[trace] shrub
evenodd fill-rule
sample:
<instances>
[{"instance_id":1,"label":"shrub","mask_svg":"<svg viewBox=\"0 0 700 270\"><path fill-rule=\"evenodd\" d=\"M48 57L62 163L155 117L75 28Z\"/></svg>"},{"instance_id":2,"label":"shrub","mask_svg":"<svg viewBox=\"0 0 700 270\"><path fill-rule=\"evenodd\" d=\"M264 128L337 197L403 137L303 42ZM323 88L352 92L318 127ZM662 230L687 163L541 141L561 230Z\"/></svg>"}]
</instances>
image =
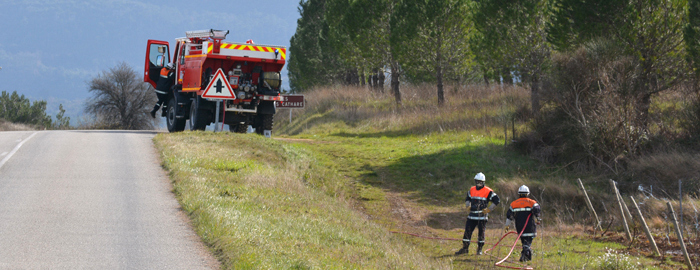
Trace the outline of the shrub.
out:
<instances>
[{"instance_id":1,"label":"shrub","mask_svg":"<svg viewBox=\"0 0 700 270\"><path fill-rule=\"evenodd\" d=\"M594 41L573 52L556 54L553 58L553 68L549 78L550 83L543 91L544 108L533 122L534 134L524 140L525 146L521 145L522 149L538 154L542 160L553 162L566 162L577 161L581 164L588 164L605 167L617 173L622 161L638 153L643 144L648 141L648 135L644 128L634 124L635 116L635 105L632 98L639 66L635 58L625 56L624 52L614 43L605 41Z\"/></svg>"}]
</instances>

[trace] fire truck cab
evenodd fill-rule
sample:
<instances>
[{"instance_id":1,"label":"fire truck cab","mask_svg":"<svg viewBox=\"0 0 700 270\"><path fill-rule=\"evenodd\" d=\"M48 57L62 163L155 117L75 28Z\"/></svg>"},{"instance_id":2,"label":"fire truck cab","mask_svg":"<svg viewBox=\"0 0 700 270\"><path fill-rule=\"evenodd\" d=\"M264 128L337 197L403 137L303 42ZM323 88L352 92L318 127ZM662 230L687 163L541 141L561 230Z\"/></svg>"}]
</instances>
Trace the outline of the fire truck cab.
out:
<instances>
[{"instance_id":1,"label":"fire truck cab","mask_svg":"<svg viewBox=\"0 0 700 270\"><path fill-rule=\"evenodd\" d=\"M170 52L170 44L166 41L148 40L144 70L144 81L155 87L159 78L160 70L172 60L175 65L175 81L172 88L168 92L167 108L165 112L167 127L170 133L185 130L187 119L191 130L203 130L214 121L216 114L228 125L230 130L236 132L246 132L250 124L258 133L268 136L272 129L274 115L276 111L275 102L280 100L281 77L280 73L286 61L286 48L282 46L260 45L250 43L226 43L224 40L229 31L209 29L211 30L187 31L185 37L175 39L172 58ZM231 95L220 98L208 96L204 92L214 86L218 91L222 88L227 88ZM222 110L216 111L216 102L223 100ZM223 75L225 82L221 82Z\"/></svg>"}]
</instances>

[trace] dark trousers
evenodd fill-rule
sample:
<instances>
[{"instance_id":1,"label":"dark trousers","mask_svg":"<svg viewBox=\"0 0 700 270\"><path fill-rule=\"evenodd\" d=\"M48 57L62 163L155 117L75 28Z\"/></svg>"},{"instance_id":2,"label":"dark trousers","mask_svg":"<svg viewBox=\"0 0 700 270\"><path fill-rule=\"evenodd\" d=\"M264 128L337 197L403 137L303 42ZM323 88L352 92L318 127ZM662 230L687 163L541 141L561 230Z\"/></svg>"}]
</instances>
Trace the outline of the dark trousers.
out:
<instances>
[{"instance_id":1,"label":"dark trousers","mask_svg":"<svg viewBox=\"0 0 700 270\"><path fill-rule=\"evenodd\" d=\"M465 230L463 238L463 243L464 247L468 247L474 229L478 227L479 232L478 233L478 242L481 247L485 242L485 227L488 220L479 220L467 219Z\"/></svg>"},{"instance_id":2,"label":"dark trousers","mask_svg":"<svg viewBox=\"0 0 700 270\"><path fill-rule=\"evenodd\" d=\"M532 255L531 252L531 245L534 239L535 238L530 236L528 237L521 237L522 249L522 256L524 256L527 260L531 260Z\"/></svg>"},{"instance_id":3,"label":"dark trousers","mask_svg":"<svg viewBox=\"0 0 700 270\"><path fill-rule=\"evenodd\" d=\"M158 100L156 104L153 109L153 111L157 111L164 103L167 99L168 95L166 94L164 94L156 93ZM167 105L166 103L164 109L168 106Z\"/></svg>"}]
</instances>

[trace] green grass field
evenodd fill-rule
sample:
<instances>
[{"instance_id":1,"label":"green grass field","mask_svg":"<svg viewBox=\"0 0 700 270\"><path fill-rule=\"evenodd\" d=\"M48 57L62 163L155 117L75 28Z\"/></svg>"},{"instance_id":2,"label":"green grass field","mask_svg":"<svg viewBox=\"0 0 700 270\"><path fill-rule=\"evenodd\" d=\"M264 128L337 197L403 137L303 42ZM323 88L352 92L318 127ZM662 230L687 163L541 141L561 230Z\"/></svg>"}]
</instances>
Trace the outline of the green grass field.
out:
<instances>
[{"instance_id":1,"label":"green grass field","mask_svg":"<svg viewBox=\"0 0 700 270\"><path fill-rule=\"evenodd\" d=\"M390 97L361 92L353 94L347 89L321 91L307 95L309 107L296 112L291 124L286 111L279 112L273 140L248 134L189 132L157 135L154 140L162 156L163 165L170 173L175 192L183 208L189 215L197 232L227 269L495 269L494 263L508 252L507 247L497 247L490 255L473 256L476 247L472 246L470 255L453 256L462 244L458 241L425 239L402 233L431 237L461 239L467 214L462 202L476 172L487 174L487 182L501 197L503 204L492 213L487 232L487 248L502 236L506 207L515 197L517 186L530 184L534 198L542 204L544 221L533 246L535 259L529 264L538 269L677 269L683 265L670 259L661 260L618 243L619 233L609 233L603 238L594 238L585 231L591 225L574 178L559 168L546 166L539 161L520 155L505 145L503 115L513 115L517 107L503 104L520 104L528 97L516 88L486 95L451 93L454 98L446 108L435 109L418 89L408 89L403 108L394 108ZM526 129L525 123L515 122L518 133ZM519 253L517 247L510 260L517 260ZM513 243L514 237L503 241Z\"/></svg>"}]
</instances>

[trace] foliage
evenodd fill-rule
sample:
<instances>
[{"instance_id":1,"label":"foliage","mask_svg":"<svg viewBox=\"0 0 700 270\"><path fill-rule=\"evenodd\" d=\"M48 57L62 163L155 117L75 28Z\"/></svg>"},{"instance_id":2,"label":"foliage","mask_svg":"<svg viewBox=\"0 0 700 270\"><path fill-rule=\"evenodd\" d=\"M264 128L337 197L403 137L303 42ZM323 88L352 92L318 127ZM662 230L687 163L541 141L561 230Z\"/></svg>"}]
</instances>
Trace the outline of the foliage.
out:
<instances>
[{"instance_id":1,"label":"foliage","mask_svg":"<svg viewBox=\"0 0 700 270\"><path fill-rule=\"evenodd\" d=\"M400 89L400 78L403 73L402 65L399 61L397 51L399 47L407 45L400 40L391 39L395 30L393 21L401 19L396 12L398 1L388 0L328 0L329 4L326 17L330 22L332 43L343 59L350 65L357 67L360 71L380 69L390 72L391 76L391 90L397 104L401 104L402 100Z\"/></svg>"},{"instance_id":2,"label":"foliage","mask_svg":"<svg viewBox=\"0 0 700 270\"><path fill-rule=\"evenodd\" d=\"M541 137L533 140L545 144L534 151L549 148L557 150L540 157L551 162L577 160L607 167L613 172L618 173L617 163L627 156L637 154L644 142L648 140L648 133L634 126L632 121L635 117L634 105L628 97L640 68L635 58L622 55L622 49L613 42L597 40L574 52L558 54L554 56L551 81L552 85L542 95L548 109L542 112L534 125L535 132Z\"/></svg>"},{"instance_id":3,"label":"foliage","mask_svg":"<svg viewBox=\"0 0 700 270\"><path fill-rule=\"evenodd\" d=\"M397 54L407 75L416 82L436 82L437 87L438 105L443 105L445 101L443 86L445 80L460 82L465 78L472 64L472 56L469 50L468 39L472 29L471 22L468 16L468 2L464 0L409 0L401 1L397 8L397 19L392 21L392 44L406 44L397 48Z\"/></svg>"},{"instance_id":4,"label":"foliage","mask_svg":"<svg viewBox=\"0 0 700 270\"><path fill-rule=\"evenodd\" d=\"M503 119L515 116L530 120L535 133L522 137L520 141L534 142L525 146L531 154L544 160L569 163L577 161L589 168L602 166L613 172L620 172L626 161L642 155L653 147L653 142L667 142L694 136L700 128L700 77L697 72L699 44L698 34L700 7L697 0L531 0L521 1L493 0L478 1L460 0L410 0L398 1L334 0L318 1L310 0L299 3L305 11L300 22L314 22L314 27L300 27L298 34L304 34L307 29L333 49L320 51L336 54L346 70L334 69L336 73L363 74L370 70L382 69L391 72L395 101L405 107L407 89L398 89L399 77L415 85L431 83L437 86L437 100L439 105L446 101L444 85L450 85L457 91L473 80L475 74L482 74L485 80L521 83L530 89L530 106L519 107L517 111L499 115ZM671 95L684 95L695 99L680 104L659 100L667 91ZM328 66L310 56L308 66ZM328 71L310 72L316 78L328 78ZM338 78L333 83L327 80L313 85L337 84ZM324 16L318 16L321 5L324 9ZM301 51L310 49L300 46Z\"/></svg>"},{"instance_id":5,"label":"foliage","mask_svg":"<svg viewBox=\"0 0 700 270\"><path fill-rule=\"evenodd\" d=\"M626 55L633 57L640 65L627 95L629 99L633 99L635 112L634 127L648 130L650 105L652 97L677 86L688 77L687 61L682 61L686 51L683 42L684 11L688 1L682 0L649 0L586 2L574 0L562 0L557 2L553 26L549 29L556 35L553 39L560 48L577 48L579 44L601 37L608 38L622 46Z\"/></svg>"},{"instance_id":6,"label":"foliage","mask_svg":"<svg viewBox=\"0 0 700 270\"><path fill-rule=\"evenodd\" d=\"M485 1L478 1L473 7L473 22L478 33L473 38L471 44L476 57L476 61L480 63L485 72L499 73L504 79L509 78L512 73L522 81L530 85L532 110L535 113L539 111L539 94L541 82L547 67L551 50L547 38L546 25L549 19L545 0L528 0L515 2L503 0L489 0Z\"/></svg>"},{"instance_id":7,"label":"foliage","mask_svg":"<svg viewBox=\"0 0 700 270\"><path fill-rule=\"evenodd\" d=\"M64 116L66 111L65 110L62 105L63 104L59 104L59 112L56 116L56 120L54 124L54 129L66 129L70 128L70 117L68 117Z\"/></svg>"},{"instance_id":8,"label":"foliage","mask_svg":"<svg viewBox=\"0 0 700 270\"><path fill-rule=\"evenodd\" d=\"M294 92L303 92L315 86L329 85L342 80L343 72L346 68L343 66L339 56L331 45L329 39L329 27L327 22L324 17L326 10L326 0L301 0L298 9L301 17L297 20L297 29L290 41L288 69L290 78L290 86Z\"/></svg>"},{"instance_id":9,"label":"foliage","mask_svg":"<svg viewBox=\"0 0 700 270\"><path fill-rule=\"evenodd\" d=\"M89 90L94 96L88 100L85 106L85 111L95 117L99 123L97 125L101 128L125 129L129 130L146 129L152 129L154 124L148 112L156 101L156 97L155 92L151 91L147 83L141 81L141 77L127 64L123 62L105 72L104 71L88 83Z\"/></svg>"},{"instance_id":10,"label":"foliage","mask_svg":"<svg viewBox=\"0 0 700 270\"><path fill-rule=\"evenodd\" d=\"M687 52L687 61L691 64L697 80L699 80L700 70L700 0L688 0L688 6L686 15L688 19L687 23L684 27L683 31L683 35Z\"/></svg>"},{"instance_id":11,"label":"foliage","mask_svg":"<svg viewBox=\"0 0 700 270\"><path fill-rule=\"evenodd\" d=\"M3 90L0 96L0 119L4 119L10 122L34 125L46 128L52 128L52 118L45 113L46 109L47 101L34 101L33 103L23 95L19 95L15 90L11 94Z\"/></svg>"},{"instance_id":12,"label":"foliage","mask_svg":"<svg viewBox=\"0 0 700 270\"><path fill-rule=\"evenodd\" d=\"M550 4L551 14L551 20L547 27L548 41L554 45L557 50L562 51L567 51L574 50L580 46L595 39L602 37L609 37L613 35L615 26L618 25L621 17L626 0L555 0Z\"/></svg>"}]
</instances>

